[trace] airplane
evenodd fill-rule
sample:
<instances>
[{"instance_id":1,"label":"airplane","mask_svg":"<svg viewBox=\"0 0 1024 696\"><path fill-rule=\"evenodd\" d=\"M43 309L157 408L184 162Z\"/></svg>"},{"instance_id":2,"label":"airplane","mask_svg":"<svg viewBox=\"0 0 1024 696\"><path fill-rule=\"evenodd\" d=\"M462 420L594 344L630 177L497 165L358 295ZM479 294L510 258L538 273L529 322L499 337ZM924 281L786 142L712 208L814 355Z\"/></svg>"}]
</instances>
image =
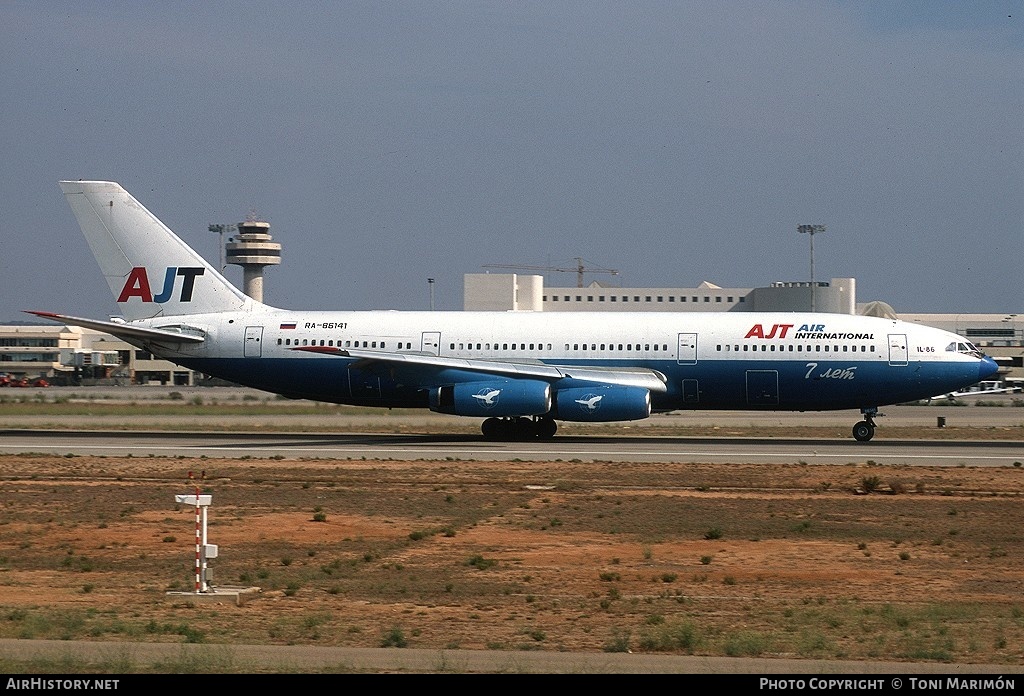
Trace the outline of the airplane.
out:
<instances>
[{"instance_id":1,"label":"airplane","mask_svg":"<svg viewBox=\"0 0 1024 696\"><path fill-rule=\"evenodd\" d=\"M1003 394L1020 393L1024 392L1024 387L1019 386L1001 387L992 386L999 382L981 382L976 385L968 389L931 396L928 401L945 399L950 401L954 401L958 398L965 397L979 396L993 394Z\"/></svg>"},{"instance_id":2,"label":"airplane","mask_svg":"<svg viewBox=\"0 0 1024 696\"><path fill-rule=\"evenodd\" d=\"M249 298L114 181L63 181L59 183L120 309L121 316L107 321L32 310L36 316L109 333L156 356L202 373L291 398L386 408L428 408L439 413L484 418L481 431L486 439L545 439L555 436L558 422L610 422L646 419L654 413L687 410L813 411L859 409L864 418L853 426L853 438L864 443L874 437L879 407L956 391L995 375L998 365L963 337L939 329L885 318L821 313L642 313L445 312L427 311L303 311L272 307Z\"/></svg>"}]
</instances>

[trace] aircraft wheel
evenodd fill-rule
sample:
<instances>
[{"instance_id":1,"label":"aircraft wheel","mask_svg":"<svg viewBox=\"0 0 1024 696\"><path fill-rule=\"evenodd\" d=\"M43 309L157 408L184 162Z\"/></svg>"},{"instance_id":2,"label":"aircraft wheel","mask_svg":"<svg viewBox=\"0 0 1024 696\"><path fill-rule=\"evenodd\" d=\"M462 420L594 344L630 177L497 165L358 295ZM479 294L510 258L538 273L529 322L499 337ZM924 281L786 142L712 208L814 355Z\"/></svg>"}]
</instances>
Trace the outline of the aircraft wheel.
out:
<instances>
[{"instance_id":1,"label":"aircraft wheel","mask_svg":"<svg viewBox=\"0 0 1024 696\"><path fill-rule=\"evenodd\" d=\"M873 425L867 421L860 421L853 428L853 436L857 441L864 442L871 440L873 437L875 429Z\"/></svg>"},{"instance_id":2,"label":"aircraft wheel","mask_svg":"<svg viewBox=\"0 0 1024 696\"><path fill-rule=\"evenodd\" d=\"M488 418L482 423L481 427L482 433L485 439L490 440L495 440L500 438L502 433L502 423L500 419L496 418Z\"/></svg>"},{"instance_id":3,"label":"aircraft wheel","mask_svg":"<svg viewBox=\"0 0 1024 696\"><path fill-rule=\"evenodd\" d=\"M535 439L537 435L534 422L529 418L520 416L510 420L510 440L521 441Z\"/></svg>"},{"instance_id":4,"label":"aircraft wheel","mask_svg":"<svg viewBox=\"0 0 1024 696\"><path fill-rule=\"evenodd\" d=\"M545 440L553 438L557 431L557 425L553 418L546 417L542 417L535 422L535 428L539 439Z\"/></svg>"}]
</instances>

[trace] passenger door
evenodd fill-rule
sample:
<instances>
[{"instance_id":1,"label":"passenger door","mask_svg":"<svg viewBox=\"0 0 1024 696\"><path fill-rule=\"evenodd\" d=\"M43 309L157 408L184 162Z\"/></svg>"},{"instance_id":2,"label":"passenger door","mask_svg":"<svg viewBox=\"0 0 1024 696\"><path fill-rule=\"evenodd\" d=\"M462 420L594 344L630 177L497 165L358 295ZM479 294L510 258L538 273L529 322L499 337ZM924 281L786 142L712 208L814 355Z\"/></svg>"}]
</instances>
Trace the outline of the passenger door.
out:
<instances>
[{"instance_id":1,"label":"passenger door","mask_svg":"<svg viewBox=\"0 0 1024 696\"><path fill-rule=\"evenodd\" d=\"M248 358L255 357L261 357L261 350L263 326L248 326L245 328L244 341L244 357Z\"/></svg>"},{"instance_id":2,"label":"passenger door","mask_svg":"<svg viewBox=\"0 0 1024 696\"><path fill-rule=\"evenodd\" d=\"M678 342L677 363L683 365L697 365L697 333L678 333Z\"/></svg>"},{"instance_id":3,"label":"passenger door","mask_svg":"<svg viewBox=\"0 0 1024 696\"><path fill-rule=\"evenodd\" d=\"M439 355L440 347L440 332L422 332L421 343L421 351L435 356Z\"/></svg>"},{"instance_id":4,"label":"passenger door","mask_svg":"<svg viewBox=\"0 0 1024 696\"><path fill-rule=\"evenodd\" d=\"M907 338L906 334L891 334L888 336L889 354L889 364L893 366L904 366L908 364L909 354Z\"/></svg>"}]
</instances>

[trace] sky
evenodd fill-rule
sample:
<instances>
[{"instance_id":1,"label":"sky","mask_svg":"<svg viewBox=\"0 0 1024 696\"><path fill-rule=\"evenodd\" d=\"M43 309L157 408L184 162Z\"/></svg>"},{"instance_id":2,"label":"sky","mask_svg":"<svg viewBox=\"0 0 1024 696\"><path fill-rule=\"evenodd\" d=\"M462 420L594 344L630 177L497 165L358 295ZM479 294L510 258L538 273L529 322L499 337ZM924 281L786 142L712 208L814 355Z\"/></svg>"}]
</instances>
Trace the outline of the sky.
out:
<instances>
[{"instance_id":1,"label":"sky","mask_svg":"<svg viewBox=\"0 0 1024 696\"><path fill-rule=\"evenodd\" d=\"M56 182L62 179L114 179L213 264L218 264L218 236L208 226L262 218L283 247L283 264L265 271L265 302L289 309L429 309L432 277L436 309L462 309L463 276L494 264L572 268L581 257L586 267L618 270L584 278L631 287L759 286L810 279L810 244L797 225L826 225L814 238L814 279L856 277L858 302L885 300L899 313L1024 313L1024 0L706 1L503 0L276 2L64 2L0 1L0 323L32 319L21 310L44 310L102 319L118 311ZM552 272L547 285L575 286L576 274ZM231 266L225 275L240 286L242 269Z\"/></svg>"}]
</instances>

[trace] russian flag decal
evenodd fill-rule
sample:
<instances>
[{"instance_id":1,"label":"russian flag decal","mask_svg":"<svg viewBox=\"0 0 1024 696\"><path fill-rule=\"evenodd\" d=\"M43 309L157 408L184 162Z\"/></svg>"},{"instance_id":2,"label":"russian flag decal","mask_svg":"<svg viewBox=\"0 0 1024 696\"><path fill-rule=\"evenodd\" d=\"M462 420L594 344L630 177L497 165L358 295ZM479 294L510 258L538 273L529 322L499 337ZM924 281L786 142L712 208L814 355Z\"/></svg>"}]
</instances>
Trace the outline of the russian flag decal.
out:
<instances>
[{"instance_id":1,"label":"russian flag decal","mask_svg":"<svg viewBox=\"0 0 1024 696\"><path fill-rule=\"evenodd\" d=\"M289 329L287 330L295 329L297 325L293 322L291 323L281 323L280 325L280 329L284 330Z\"/></svg>"}]
</instances>

